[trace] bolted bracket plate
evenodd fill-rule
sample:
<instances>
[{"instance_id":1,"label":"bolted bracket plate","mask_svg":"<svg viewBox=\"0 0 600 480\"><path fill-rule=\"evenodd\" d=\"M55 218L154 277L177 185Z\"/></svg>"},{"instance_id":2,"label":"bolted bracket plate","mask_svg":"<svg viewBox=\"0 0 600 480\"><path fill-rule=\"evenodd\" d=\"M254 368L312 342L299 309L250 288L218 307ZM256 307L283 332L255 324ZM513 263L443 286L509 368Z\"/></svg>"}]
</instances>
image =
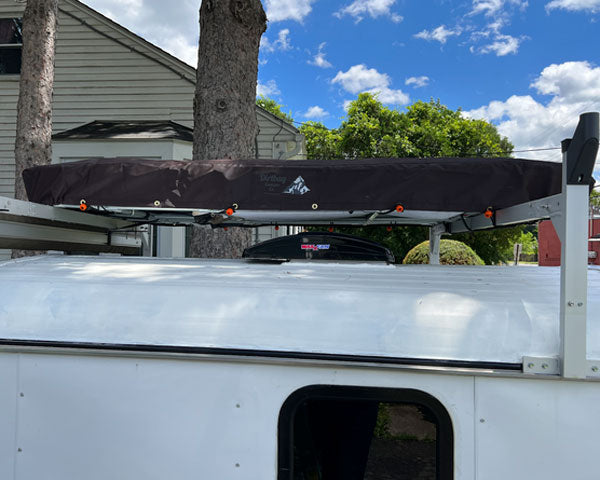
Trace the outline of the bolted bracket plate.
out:
<instances>
[{"instance_id":1,"label":"bolted bracket plate","mask_svg":"<svg viewBox=\"0 0 600 480\"><path fill-rule=\"evenodd\" d=\"M596 359L598 360L588 360L588 370L587 375L588 377L600 379L600 359Z\"/></svg>"},{"instance_id":2,"label":"bolted bracket plate","mask_svg":"<svg viewBox=\"0 0 600 480\"><path fill-rule=\"evenodd\" d=\"M542 375L560 375L560 366L558 358L548 357L527 357L526 355L523 359L523 373Z\"/></svg>"},{"instance_id":3,"label":"bolted bracket plate","mask_svg":"<svg viewBox=\"0 0 600 480\"><path fill-rule=\"evenodd\" d=\"M531 357L525 356L523 359L523 373L537 375L560 375L560 363L558 358L552 357ZM600 379L600 359L596 360L587 360L588 367L586 377L589 378Z\"/></svg>"}]
</instances>

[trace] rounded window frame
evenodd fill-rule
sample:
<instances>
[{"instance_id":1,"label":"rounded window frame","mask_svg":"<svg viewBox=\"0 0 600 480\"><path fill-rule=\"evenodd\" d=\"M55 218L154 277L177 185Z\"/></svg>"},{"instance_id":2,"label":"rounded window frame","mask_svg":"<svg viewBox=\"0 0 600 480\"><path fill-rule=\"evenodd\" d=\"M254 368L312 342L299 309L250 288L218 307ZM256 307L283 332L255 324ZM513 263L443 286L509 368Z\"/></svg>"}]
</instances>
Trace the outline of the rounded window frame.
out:
<instances>
[{"instance_id":1,"label":"rounded window frame","mask_svg":"<svg viewBox=\"0 0 600 480\"><path fill-rule=\"evenodd\" d=\"M428 408L437 420L436 461L436 480L452 480L454 476L454 430L451 417L444 405L436 398L429 393L416 389L334 385L308 385L291 393L283 403L279 413L278 424L278 457L277 480L293 480L293 456L294 418L298 408L303 402L310 399L353 400L369 400L384 403L401 403L418 405Z\"/></svg>"}]
</instances>

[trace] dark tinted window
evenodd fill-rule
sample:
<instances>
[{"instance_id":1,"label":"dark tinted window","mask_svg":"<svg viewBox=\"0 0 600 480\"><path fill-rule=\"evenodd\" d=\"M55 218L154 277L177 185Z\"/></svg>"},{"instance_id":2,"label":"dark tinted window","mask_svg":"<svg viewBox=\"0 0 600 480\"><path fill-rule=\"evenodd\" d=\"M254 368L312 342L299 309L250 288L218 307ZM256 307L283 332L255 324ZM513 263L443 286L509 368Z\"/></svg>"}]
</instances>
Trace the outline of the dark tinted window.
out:
<instances>
[{"instance_id":1,"label":"dark tinted window","mask_svg":"<svg viewBox=\"0 0 600 480\"><path fill-rule=\"evenodd\" d=\"M397 390L348 387L316 386L302 389L291 396L285 403L281 412L279 426L279 480L406 480L413 479L428 480L451 479L453 475L453 438L451 421L446 410L436 399L425 393L413 390Z\"/></svg>"},{"instance_id":2,"label":"dark tinted window","mask_svg":"<svg viewBox=\"0 0 600 480\"><path fill-rule=\"evenodd\" d=\"M20 19L13 18L7 19L0 19L0 74L18 74L21 70L21 56L22 34L22 25Z\"/></svg>"}]
</instances>

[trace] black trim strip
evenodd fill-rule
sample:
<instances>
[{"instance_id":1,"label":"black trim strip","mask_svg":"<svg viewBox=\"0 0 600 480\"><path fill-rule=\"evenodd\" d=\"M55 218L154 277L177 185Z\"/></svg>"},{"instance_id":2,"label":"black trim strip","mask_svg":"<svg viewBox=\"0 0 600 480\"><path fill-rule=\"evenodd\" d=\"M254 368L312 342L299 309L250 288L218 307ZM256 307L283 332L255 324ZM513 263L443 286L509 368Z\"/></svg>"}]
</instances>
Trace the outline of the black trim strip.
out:
<instances>
[{"instance_id":1,"label":"black trim strip","mask_svg":"<svg viewBox=\"0 0 600 480\"><path fill-rule=\"evenodd\" d=\"M396 365L473 369L522 371L522 363L513 363L482 361L471 361L444 359L427 359L362 355L336 354L244 349L234 348L155 345L123 344L30 340L0 339L0 345L14 346L76 349L103 350L132 352L163 353L255 357L309 360L331 361L355 363L370 363Z\"/></svg>"}]
</instances>

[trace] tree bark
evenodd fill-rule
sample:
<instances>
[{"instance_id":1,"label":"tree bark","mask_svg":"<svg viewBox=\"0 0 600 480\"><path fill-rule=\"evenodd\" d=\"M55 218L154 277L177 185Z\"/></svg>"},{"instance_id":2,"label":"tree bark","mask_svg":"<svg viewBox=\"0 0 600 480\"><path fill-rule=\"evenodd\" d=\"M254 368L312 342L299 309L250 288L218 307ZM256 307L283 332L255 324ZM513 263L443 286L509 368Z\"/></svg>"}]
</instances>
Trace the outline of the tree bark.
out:
<instances>
[{"instance_id":1,"label":"tree bark","mask_svg":"<svg viewBox=\"0 0 600 480\"><path fill-rule=\"evenodd\" d=\"M194 129L193 160L199 162L222 158L235 159L251 158L255 156L258 127L255 110L259 47L261 36L266 29L266 16L260 0L203 0L200 9L200 33L196 89L194 101ZM203 257L233 258L239 256L251 240L251 233L248 229L232 228L225 232L212 232L206 227L196 227L192 236L191 255Z\"/></svg>"},{"instance_id":2,"label":"tree bark","mask_svg":"<svg viewBox=\"0 0 600 480\"><path fill-rule=\"evenodd\" d=\"M23 16L23 32L22 63L20 77L15 146L15 198L27 201L27 195L22 177L23 170L33 166L51 163L52 153L51 146L52 138L52 99L54 74L55 41L58 10L58 0L28 0ZM30 250L12 250L12 258L36 255L44 252Z\"/></svg>"},{"instance_id":3,"label":"tree bark","mask_svg":"<svg viewBox=\"0 0 600 480\"><path fill-rule=\"evenodd\" d=\"M58 0L28 0L23 17L23 35L22 64L20 78L15 148L15 198L27 201L27 196L22 178L22 171L30 166L49 164L51 160L52 110L52 94L53 90L55 42L58 6Z\"/></svg>"}]
</instances>

